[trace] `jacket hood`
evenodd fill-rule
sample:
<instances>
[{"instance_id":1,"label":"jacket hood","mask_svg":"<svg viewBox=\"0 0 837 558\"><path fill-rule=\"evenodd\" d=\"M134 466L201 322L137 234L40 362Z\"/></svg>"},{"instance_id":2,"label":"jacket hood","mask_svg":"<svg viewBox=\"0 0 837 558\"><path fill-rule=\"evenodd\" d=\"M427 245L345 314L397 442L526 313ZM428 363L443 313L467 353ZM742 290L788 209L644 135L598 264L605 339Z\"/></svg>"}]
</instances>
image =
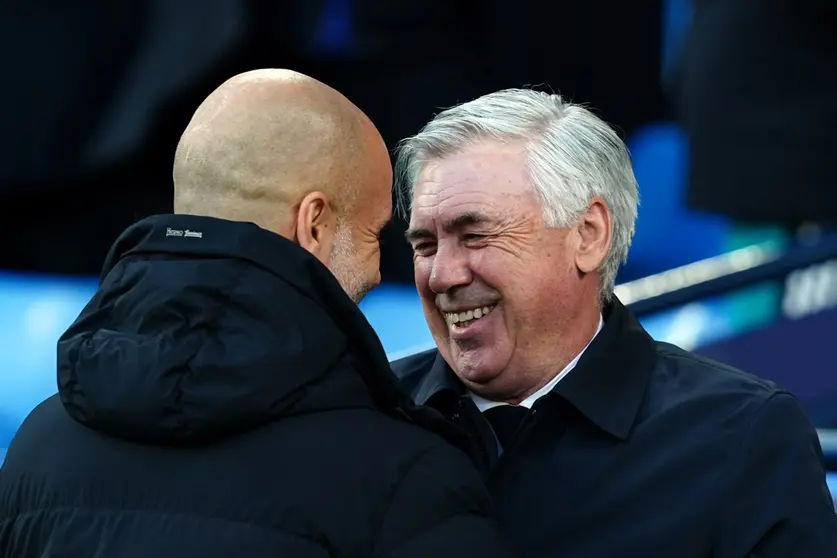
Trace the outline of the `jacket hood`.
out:
<instances>
[{"instance_id":1,"label":"jacket hood","mask_svg":"<svg viewBox=\"0 0 837 558\"><path fill-rule=\"evenodd\" d=\"M147 443L184 444L210 441L294 414L352 406L373 406L400 416L410 404L397 386L380 342L360 310L346 295L332 274L314 257L290 241L253 225L193 216L169 215L148 218L127 229L112 247L105 264L97 293L58 342L58 388L64 406L76 421L113 436Z\"/></svg>"}]
</instances>

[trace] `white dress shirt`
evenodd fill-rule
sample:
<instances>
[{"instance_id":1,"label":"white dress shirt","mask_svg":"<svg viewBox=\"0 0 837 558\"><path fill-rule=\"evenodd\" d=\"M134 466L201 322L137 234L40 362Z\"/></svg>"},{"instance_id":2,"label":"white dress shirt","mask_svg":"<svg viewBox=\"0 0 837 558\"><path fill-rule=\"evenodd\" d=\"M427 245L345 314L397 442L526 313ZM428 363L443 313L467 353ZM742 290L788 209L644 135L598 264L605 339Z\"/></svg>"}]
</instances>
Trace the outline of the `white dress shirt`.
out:
<instances>
[{"instance_id":1,"label":"white dress shirt","mask_svg":"<svg viewBox=\"0 0 837 558\"><path fill-rule=\"evenodd\" d=\"M539 398L549 393L577 364L583 354L601 330L604 324L603 317L600 315L599 325L596 331L587 344L561 371L544 386L521 402L519 405L530 409ZM494 407L507 404L508 403L488 400L474 393L469 391L469 395L476 405L481 413Z\"/></svg>"}]
</instances>

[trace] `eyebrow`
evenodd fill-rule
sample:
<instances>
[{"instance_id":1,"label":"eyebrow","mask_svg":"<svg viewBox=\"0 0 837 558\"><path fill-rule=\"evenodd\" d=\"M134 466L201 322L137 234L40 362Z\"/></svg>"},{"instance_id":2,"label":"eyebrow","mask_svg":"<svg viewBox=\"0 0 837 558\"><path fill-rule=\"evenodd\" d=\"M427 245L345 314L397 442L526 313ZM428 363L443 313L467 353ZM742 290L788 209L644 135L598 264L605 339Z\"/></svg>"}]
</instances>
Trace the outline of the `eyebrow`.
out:
<instances>
[{"instance_id":1,"label":"eyebrow","mask_svg":"<svg viewBox=\"0 0 837 558\"><path fill-rule=\"evenodd\" d=\"M455 216L451 219L442 224L442 228L445 232L449 232L484 223L490 220L485 216L476 212L463 212ZM411 228L406 231L405 236L408 242L412 242L418 240L435 236L434 232L425 228Z\"/></svg>"}]
</instances>

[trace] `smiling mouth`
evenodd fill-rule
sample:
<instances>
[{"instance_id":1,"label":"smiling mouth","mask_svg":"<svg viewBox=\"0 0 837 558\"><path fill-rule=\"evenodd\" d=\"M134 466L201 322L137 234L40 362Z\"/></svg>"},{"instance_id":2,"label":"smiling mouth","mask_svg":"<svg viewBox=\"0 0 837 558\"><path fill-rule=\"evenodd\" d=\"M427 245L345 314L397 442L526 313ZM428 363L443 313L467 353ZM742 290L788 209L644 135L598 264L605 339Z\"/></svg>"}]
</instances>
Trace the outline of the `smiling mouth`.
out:
<instances>
[{"instance_id":1,"label":"smiling mouth","mask_svg":"<svg viewBox=\"0 0 837 558\"><path fill-rule=\"evenodd\" d=\"M481 307L459 312L451 313L443 313L446 323L453 328L464 328L476 321L488 315L496 306L496 304Z\"/></svg>"}]
</instances>

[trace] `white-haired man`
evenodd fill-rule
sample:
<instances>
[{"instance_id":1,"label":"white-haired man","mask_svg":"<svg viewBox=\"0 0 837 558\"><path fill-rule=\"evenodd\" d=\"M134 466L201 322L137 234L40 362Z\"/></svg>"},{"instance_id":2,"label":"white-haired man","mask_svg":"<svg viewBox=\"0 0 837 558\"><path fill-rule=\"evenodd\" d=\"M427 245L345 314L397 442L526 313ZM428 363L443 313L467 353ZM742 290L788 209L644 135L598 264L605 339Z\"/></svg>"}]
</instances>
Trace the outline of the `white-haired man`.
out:
<instances>
[{"instance_id":1,"label":"white-haired man","mask_svg":"<svg viewBox=\"0 0 837 558\"><path fill-rule=\"evenodd\" d=\"M506 90L446 110L400 146L398 165L409 199L410 225L407 235L414 252L415 276L425 315L438 348L393 363L393 368L418 401L437 408L472 434L474 458L483 467L505 528L526 556L653 557L825 557L837 553L837 520L824 478L818 437L795 398L773 384L652 339L613 294L616 272L628 253L637 213L638 194L627 148L611 128L585 108L565 102L560 96L528 90Z\"/></svg>"}]
</instances>

